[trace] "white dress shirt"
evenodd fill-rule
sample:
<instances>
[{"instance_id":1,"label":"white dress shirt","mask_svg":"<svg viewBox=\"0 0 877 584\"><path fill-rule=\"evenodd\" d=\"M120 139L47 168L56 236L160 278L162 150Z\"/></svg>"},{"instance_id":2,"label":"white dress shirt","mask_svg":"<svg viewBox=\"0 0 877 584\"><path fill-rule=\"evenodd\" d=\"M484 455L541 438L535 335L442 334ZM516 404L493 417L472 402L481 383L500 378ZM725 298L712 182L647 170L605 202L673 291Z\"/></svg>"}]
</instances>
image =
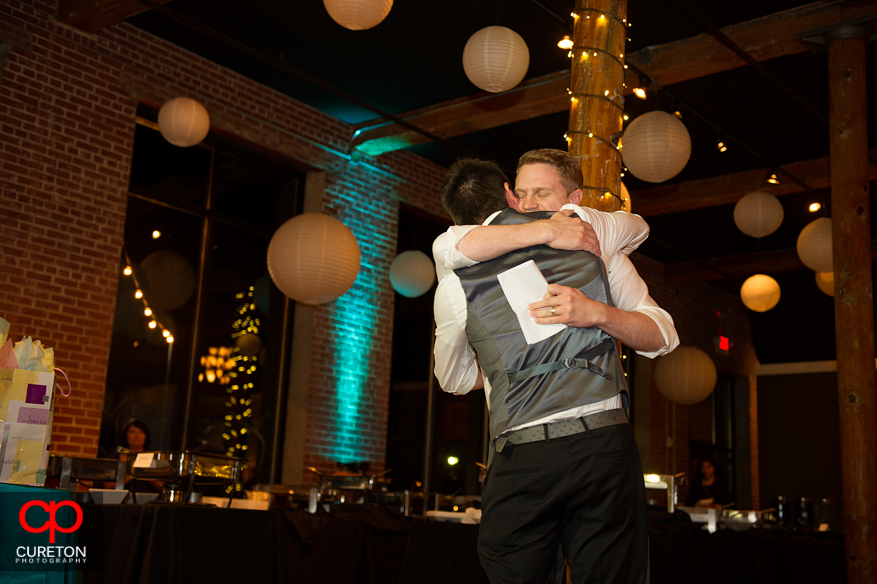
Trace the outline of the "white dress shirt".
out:
<instances>
[{"instance_id":1,"label":"white dress shirt","mask_svg":"<svg viewBox=\"0 0 877 584\"><path fill-rule=\"evenodd\" d=\"M462 285L453 270L477 264L457 250L457 243L476 226L452 226L433 243L433 251L439 282L435 295L434 308L436 322L435 373L443 390L455 394L465 394L474 387L478 372L474 349L469 345L466 330L468 305ZM649 295L647 286L635 269L627 256L648 237L648 227L641 217L624 212L607 213L573 205L564 205L594 227L601 248L602 258L610 258L607 267L609 289L616 306L622 310L646 313L658 326L666 345L655 352L637 352L651 358L668 353L678 345L679 341L671 316L657 305ZM607 400L561 412L526 424L521 427L581 416L591 412L622 407L620 395ZM489 402L489 382L484 377L485 391ZM483 224L488 225L499 212L490 216Z\"/></svg>"}]
</instances>

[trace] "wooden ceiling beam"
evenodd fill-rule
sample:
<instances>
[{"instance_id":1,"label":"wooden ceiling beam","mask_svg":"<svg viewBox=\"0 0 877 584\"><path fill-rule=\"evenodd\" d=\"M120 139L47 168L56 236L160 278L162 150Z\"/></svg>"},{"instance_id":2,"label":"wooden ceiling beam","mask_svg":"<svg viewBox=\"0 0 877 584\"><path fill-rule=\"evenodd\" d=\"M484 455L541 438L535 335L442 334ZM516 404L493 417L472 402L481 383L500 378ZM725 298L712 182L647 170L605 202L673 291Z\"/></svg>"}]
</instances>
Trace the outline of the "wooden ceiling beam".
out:
<instances>
[{"instance_id":1,"label":"wooden ceiling beam","mask_svg":"<svg viewBox=\"0 0 877 584\"><path fill-rule=\"evenodd\" d=\"M698 281L720 280L725 279L729 276L739 278L747 278L757 273L773 274L784 273L808 269L800 260L795 249L782 249L777 250L693 261L672 262L664 264L664 277L667 282L678 283ZM872 239L872 262L877 260L877 239Z\"/></svg>"},{"instance_id":2,"label":"wooden ceiling beam","mask_svg":"<svg viewBox=\"0 0 877 584\"><path fill-rule=\"evenodd\" d=\"M433 134L447 138L567 110L569 106L568 87L570 71L562 71L527 81L513 89L500 94L481 93L398 115L403 119ZM872 14L877 11L872 4L817 2L744 23L723 28L722 32L759 62L802 52L808 49L795 35ZM708 33L690 38L644 49L627 55L626 59L638 68L649 71L652 78L666 86L743 66L745 62ZM425 136L392 123L378 120L358 124L352 144L365 154L373 156L429 141ZM626 82L630 88L639 83L636 75L628 69Z\"/></svg>"},{"instance_id":3,"label":"wooden ceiling beam","mask_svg":"<svg viewBox=\"0 0 877 584\"><path fill-rule=\"evenodd\" d=\"M669 184L631 192L634 212L644 217L686 211L736 203L743 195L756 190L770 193L776 196L798 193L806 190L798 184L781 176L781 185L770 185L765 181L769 169L760 169L676 184ZM830 188L829 157L784 165L783 169L800 180L813 190ZM869 180L877 180L877 168L869 165ZM872 157L877 156L877 148L868 151Z\"/></svg>"},{"instance_id":4,"label":"wooden ceiling beam","mask_svg":"<svg viewBox=\"0 0 877 584\"><path fill-rule=\"evenodd\" d=\"M56 15L61 22L82 30L93 33L149 10L149 7L136 0L59 0ZM159 4L165 4L170 0L153 0Z\"/></svg>"}]
</instances>

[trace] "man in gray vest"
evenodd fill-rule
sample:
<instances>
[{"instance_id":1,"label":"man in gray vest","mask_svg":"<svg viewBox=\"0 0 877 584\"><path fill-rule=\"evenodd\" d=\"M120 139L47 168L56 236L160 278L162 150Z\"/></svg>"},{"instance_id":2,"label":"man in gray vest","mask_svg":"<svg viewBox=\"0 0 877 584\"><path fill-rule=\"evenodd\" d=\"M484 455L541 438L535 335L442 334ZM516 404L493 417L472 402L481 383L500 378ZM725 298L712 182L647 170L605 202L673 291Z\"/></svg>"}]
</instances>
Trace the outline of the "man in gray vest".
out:
<instances>
[{"instance_id":1,"label":"man in gray vest","mask_svg":"<svg viewBox=\"0 0 877 584\"><path fill-rule=\"evenodd\" d=\"M436 293L437 346L436 371L455 367L440 355L442 342L458 337L459 319L440 317L447 307L461 304L459 289L464 290L465 331L479 358L477 387L484 383L490 410L491 459L484 486L482 526L478 545L482 563L492 582L544 582L553 579L559 543L567 556L574 581L643 582L647 560L642 469L632 434L622 407L627 405L627 393L613 338L598 328L569 328L536 344L528 344L495 276L531 258L554 285L578 291L591 300L612 306L603 262L587 252L561 252L537 245L456 272L456 278L443 278ZM443 189L443 202L458 224L480 224L490 213L506 206L507 180L494 164L463 160L451 168ZM491 224L528 223L537 218L505 210ZM604 248L604 253L613 256L616 248ZM479 378L482 368L488 379Z\"/></svg>"}]
</instances>

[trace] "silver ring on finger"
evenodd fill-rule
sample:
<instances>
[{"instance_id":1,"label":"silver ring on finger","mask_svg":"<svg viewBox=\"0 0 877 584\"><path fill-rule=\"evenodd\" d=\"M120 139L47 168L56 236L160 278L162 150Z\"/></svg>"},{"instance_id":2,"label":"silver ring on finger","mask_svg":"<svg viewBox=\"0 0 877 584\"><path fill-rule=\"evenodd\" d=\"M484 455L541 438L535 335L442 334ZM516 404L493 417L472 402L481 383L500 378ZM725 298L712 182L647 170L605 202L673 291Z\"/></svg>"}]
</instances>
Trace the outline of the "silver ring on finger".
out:
<instances>
[{"instance_id":1,"label":"silver ring on finger","mask_svg":"<svg viewBox=\"0 0 877 584\"><path fill-rule=\"evenodd\" d=\"M556 312L554 307L552 307L550 311L551 316L556 316Z\"/></svg>"}]
</instances>

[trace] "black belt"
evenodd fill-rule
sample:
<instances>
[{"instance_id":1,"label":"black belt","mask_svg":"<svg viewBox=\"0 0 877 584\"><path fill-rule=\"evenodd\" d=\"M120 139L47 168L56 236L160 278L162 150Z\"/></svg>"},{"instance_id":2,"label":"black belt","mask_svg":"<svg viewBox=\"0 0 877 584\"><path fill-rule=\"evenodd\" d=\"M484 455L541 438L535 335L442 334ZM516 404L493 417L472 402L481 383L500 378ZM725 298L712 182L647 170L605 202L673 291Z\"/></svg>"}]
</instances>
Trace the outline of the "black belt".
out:
<instances>
[{"instance_id":1,"label":"black belt","mask_svg":"<svg viewBox=\"0 0 877 584\"><path fill-rule=\"evenodd\" d=\"M626 412L622 409L614 409L603 411L595 412L582 417L566 419L524 428L499 436L496 440L496 451L500 453L506 444L523 444L540 441L544 441L591 431L600 428L629 422Z\"/></svg>"}]
</instances>

